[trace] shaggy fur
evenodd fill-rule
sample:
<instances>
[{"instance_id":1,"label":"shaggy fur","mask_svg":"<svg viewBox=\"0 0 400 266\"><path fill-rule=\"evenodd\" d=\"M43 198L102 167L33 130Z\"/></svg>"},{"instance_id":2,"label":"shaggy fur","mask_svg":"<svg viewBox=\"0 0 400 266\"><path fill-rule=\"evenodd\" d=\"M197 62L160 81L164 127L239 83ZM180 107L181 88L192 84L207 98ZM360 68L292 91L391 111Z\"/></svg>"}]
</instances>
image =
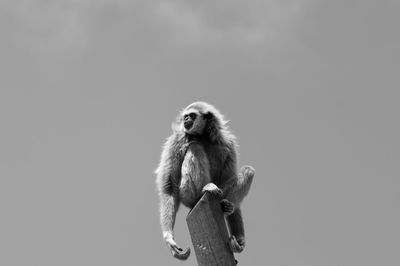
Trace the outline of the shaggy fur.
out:
<instances>
[{"instance_id":1,"label":"shaggy fur","mask_svg":"<svg viewBox=\"0 0 400 266\"><path fill-rule=\"evenodd\" d=\"M160 210L161 226L164 238L174 257L185 260L190 254L189 248L185 252L175 243L173 232L176 215L180 202L191 209L206 190L216 194L222 194L221 207L227 215L227 221L231 235L230 244L232 251L241 252L244 247L244 231L240 203L248 193L254 174L254 168L245 165L237 174L237 145L235 136L227 129L227 123L221 113L213 106L204 102L195 102L184 109L178 116L173 126L173 134L169 137L164 145L159 165L156 170L157 178L157 183L160 199ZM189 129L185 128L184 123L189 113L197 117L192 121L193 126Z\"/></svg>"}]
</instances>

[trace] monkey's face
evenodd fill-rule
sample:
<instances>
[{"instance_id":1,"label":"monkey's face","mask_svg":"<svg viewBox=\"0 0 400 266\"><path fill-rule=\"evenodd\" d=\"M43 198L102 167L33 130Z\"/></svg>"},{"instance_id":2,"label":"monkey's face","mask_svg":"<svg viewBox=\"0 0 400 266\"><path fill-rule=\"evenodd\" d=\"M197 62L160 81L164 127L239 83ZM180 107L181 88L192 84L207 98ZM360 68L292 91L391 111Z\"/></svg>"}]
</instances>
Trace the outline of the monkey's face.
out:
<instances>
[{"instance_id":1,"label":"monkey's face","mask_svg":"<svg viewBox=\"0 0 400 266\"><path fill-rule=\"evenodd\" d=\"M198 111L194 109L190 109L186 111L185 111L183 115L183 128L185 133L192 135L201 135L203 132L206 124L206 120L203 114L202 114Z\"/></svg>"}]
</instances>

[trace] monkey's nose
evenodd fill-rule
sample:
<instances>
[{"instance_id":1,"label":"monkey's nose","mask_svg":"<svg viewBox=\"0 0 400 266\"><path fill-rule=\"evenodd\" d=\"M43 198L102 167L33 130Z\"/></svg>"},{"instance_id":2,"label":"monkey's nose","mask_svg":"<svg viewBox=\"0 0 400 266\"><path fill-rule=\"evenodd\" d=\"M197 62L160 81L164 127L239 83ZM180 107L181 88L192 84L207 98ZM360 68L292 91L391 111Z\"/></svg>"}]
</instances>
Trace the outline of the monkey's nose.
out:
<instances>
[{"instance_id":1,"label":"monkey's nose","mask_svg":"<svg viewBox=\"0 0 400 266\"><path fill-rule=\"evenodd\" d=\"M186 130L190 129L192 127L193 123L193 122L189 120L184 122L184 126Z\"/></svg>"}]
</instances>

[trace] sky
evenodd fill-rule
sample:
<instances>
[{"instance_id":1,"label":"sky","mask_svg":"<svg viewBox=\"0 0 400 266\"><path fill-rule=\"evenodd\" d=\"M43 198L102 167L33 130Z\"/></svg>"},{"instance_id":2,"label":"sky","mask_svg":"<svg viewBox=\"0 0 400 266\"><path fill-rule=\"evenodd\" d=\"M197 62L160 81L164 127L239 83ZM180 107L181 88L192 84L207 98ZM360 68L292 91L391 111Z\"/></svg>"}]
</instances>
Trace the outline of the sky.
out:
<instances>
[{"instance_id":1,"label":"sky","mask_svg":"<svg viewBox=\"0 0 400 266\"><path fill-rule=\"evenodd\" d=\"M212 1L42 0L2 0L0 6L0 265L9 266L197 265L194 253L183 263L172 258L163 242L160 229L154 171L158 163L163 142L171 133L171 124L179 111L193 101L202 100L215 105L226 117L239 142L239 165L250 164L257 170L253 186L242 204L246 233L246 249L236 257L240 265L351 266L400 265L400 231L400 177L399 71L400 67L399 2L395 1L333 1L321 0ZM176 240L183 248L191 245L185 219L188 209L182 206L178 214L176 226Z\"/></svg>"}]
</instances>

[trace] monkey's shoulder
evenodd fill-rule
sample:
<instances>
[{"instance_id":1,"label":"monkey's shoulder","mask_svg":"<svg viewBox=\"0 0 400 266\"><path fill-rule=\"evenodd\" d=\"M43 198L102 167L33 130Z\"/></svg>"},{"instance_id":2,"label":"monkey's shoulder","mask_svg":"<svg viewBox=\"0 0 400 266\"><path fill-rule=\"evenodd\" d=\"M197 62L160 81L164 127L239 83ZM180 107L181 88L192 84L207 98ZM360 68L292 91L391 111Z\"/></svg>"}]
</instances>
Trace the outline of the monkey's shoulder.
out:
<instances>
[{"instance_id":1,"label":"monkey's shoulder","mask_svg":"<svg viewBox=\"0 0 400 266\"><path fill-rule=\"evenodd\" d=\"M233 143L205 143L204 149L205 149L209 157L219 158L220 160L224 160L228 157L236 154L236 145Z\"/></svg>"},{"instance_id":2,"label":"monkey's shoulder","mask_svg":"<svg viewBox=\"0 0 400 266\"><path fill-rule=\"evenodd\" d=\"M187 151L188 147L188 142L184 135L178 132L174 132L167 140L167 141L164 147L167 150L169 150L170 154L177 159L179 160L177 161L182 161Z\"/></svg>"}]
</instances>

